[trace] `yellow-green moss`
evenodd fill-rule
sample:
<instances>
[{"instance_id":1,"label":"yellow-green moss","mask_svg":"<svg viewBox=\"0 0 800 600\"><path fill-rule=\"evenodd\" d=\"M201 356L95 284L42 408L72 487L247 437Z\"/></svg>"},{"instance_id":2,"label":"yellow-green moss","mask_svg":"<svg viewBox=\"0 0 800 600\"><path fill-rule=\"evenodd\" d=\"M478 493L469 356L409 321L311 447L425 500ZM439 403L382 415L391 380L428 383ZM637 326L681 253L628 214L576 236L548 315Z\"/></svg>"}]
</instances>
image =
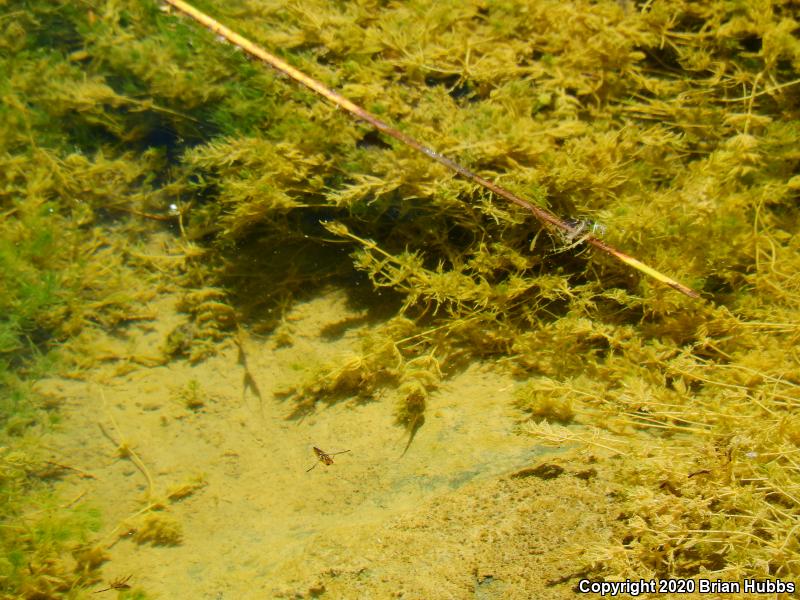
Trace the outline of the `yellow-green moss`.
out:
<instances>
[{"instance_id":1,"label":"yellow-green moss","mask_svg":"<svg viewBox=\"0 0 800 600\"><path fill-rule=\"evenodd\" d=\"M239 326L265 331L279 323L286 306L321 280L340 284L379 314L380 303L402 313L364 335L360 353L299 383L291 395L299 412L352 395L379 401L381 388L396 387L397 421L413 430L422 420L428 397L452 371L472 361L497 359L525 383L519 394L520 416L534 436L599 445L637 458L620 462L620 481L628 481L628 535L587 566L607 576L692 575L708 569L720 576L796 576L800 568L794 526L800 512L796 459L800 312L798 176L800 48L796 9L789 0L683 2L448 0L441 2L200 2L202 9L461 163L561 215L600 223L609 242L702 291L705 301L688 300L541 229L530 215L489 195L409 149L388 141L187 21L146 2L11 2L0 20L3 107L0 118L0 357L7 408L3 446L17 448L19 434L43 422L15 382L20 373L34 376L54 344L69 368L80 371L105 358L86 351L79 333L93 327L111 330L149 315L142 306L158 287L182 288L190 324L165 340L167 356L202 360ZM137 247L142 233L156 227L180 240L181 254L157 260ZM19 547L4 536L5 566L67 551L59 544ZM11 498L31 491L8 483ZM377 291L371 302L362 297L368 283Z\"/></svg>"}]
</instances>

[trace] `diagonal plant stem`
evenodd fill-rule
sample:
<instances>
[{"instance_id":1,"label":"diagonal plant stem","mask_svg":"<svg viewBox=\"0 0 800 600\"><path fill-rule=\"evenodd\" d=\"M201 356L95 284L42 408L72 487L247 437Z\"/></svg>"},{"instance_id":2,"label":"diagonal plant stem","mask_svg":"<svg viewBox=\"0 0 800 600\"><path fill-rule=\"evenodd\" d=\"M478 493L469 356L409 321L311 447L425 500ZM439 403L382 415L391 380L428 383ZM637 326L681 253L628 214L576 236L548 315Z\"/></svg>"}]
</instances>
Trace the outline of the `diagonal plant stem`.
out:
<instances>
[{"instance_id":1,"label":"diagonal plant stem","mask_svg":"<svg viewBox=\"0 0 800 600\"><path fill-rule=\"evenodd\" d=\"M574 239L582 234L582 228L560 218L551 212L524 199L495 183L480 176L449 158L424 145L412 137L394 128L371 113L265 50L182 0L164 0L170 5L194 19L217 35L221 36L233 44L308 88L361 120L365 121L381 132L422 153L463 177L487 189L496 195L529 211L542 223L556 228ZM593 235L585 235L583 241L648 276L692 298L699 298L699 293L632 257L620 251Z\"/></svg>"}]
</instances>

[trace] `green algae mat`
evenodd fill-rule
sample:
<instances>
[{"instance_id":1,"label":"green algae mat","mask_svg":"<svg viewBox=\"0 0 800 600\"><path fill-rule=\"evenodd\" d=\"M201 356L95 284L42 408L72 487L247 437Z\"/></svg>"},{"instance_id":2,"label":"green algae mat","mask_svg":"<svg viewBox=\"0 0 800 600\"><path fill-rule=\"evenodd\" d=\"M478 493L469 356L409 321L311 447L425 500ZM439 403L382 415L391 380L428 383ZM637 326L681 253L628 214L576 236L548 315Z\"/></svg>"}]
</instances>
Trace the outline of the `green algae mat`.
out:
<instances>
[{"instance_id":1,"label":"green algae mat","mask_svg":"<svg viewBox=\"0 0 800 600\"><path fill-rule=\"evenodd\" d=\"M0 18L0 564L0 598L168 597L570 597L583 580L793 581L800 570L800 351L800 150L800 9L790 0L627 1L202 1L196 7L395 128L535 207L517 206L320 98L167 5L143 0L4 1ZM601 252L597 240L698 291L690 298ZM313 469L315 447L339 455ZM535 216L547 212L565 227L544 226Z\"/></svg>"}]
</instances>

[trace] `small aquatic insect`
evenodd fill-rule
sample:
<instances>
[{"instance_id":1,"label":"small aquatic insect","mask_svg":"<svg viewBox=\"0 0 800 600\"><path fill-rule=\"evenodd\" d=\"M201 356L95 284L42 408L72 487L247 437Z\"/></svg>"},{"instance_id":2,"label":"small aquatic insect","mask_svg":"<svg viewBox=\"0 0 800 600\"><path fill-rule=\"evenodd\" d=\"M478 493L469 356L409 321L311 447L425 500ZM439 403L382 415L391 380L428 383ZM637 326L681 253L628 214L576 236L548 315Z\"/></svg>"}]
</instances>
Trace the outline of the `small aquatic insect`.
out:
<instances>
[{"instance_id":1,"label":"small aquatic insect","mask_svg":"<svg viewBox=\"0 0 800 600\"><path fill-rule=\"evenodd\" d=\"M127 577L121 577L108 583L109 587L99 590L93 593L99 593L108 591L113 590L126 590L132 588L127 582L131 579L132 575L128 575Z\"/></svg>"},{"instance_id":2,"label":"small aquatic insect","mask_svg":"<svg viewBox=\"0 0 800 600\"><path fill-rule=\"evenodd\" d=\"M313 447L313 450L319 461L314 463L306 472L309 472L315 468L319 463L323 463L327 466L334 464L333 456L349 452L351 450L339 451L341 452L327 453L317 447Z\"/></svg>"},{"instance_id":3,"label":"small aquatic insect","mask_svg":"<svg viewBox=\"0 0 800 600\"><path fill-rule=\"evenodd\" d=\"M588 219L567 219L563 221L573 229L569 232L559 232L564 245L555 252L560 253L572 249L580 245L585 242L590 238L601 237L606 234L606 226Z\"/></svg>"},{"instance_id":4,"label":"small aquatic insect","mask_svg":"<svg viewBox=\"0 0 800 600\"><path fill-rule=\"evenodd\" d=\"M568 219L564 221L574 229L570 232L563 235L571 241L581 238L581 242L590 236L603 236L606 232L606 227L600 223L587 219Z\"/></svg>"}]
</instances>

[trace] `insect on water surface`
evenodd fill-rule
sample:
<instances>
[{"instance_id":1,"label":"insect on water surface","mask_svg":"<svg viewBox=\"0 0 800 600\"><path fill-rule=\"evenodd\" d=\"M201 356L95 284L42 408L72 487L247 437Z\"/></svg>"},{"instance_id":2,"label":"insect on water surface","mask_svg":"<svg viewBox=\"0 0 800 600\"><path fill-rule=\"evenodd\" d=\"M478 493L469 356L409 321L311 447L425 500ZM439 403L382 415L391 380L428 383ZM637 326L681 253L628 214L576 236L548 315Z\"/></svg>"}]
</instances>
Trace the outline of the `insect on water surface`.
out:
<instances>
[{"instance_id":1,"label":"insect on water surface","mask_svg":"<svg viewBox=\"0 0 800 600\"><path fill-rule=\"evenodd\" d=\"M317 447L313 447L313 450L319 462L315 462L306 472L309 472L315 468L319 463L323 463L327 466L334 464L333 456L349 452L351 450L339 451L341 452L328 453Z\"/></svg>"},{"instance_id":2,"label":"insect on water surface","mask_svg":"<svg viewBox=\"0 0 800 600\"><path fill-rule=\"evenodd\" d=\"M126 590L131 589L131 585L128 584L128 582L132 577L132 575L128 575L127 577L121 577L110 582L109 583L107 588L99 590L93 593L100 593L113 590Z\"/></svg>"}]
</instances>

